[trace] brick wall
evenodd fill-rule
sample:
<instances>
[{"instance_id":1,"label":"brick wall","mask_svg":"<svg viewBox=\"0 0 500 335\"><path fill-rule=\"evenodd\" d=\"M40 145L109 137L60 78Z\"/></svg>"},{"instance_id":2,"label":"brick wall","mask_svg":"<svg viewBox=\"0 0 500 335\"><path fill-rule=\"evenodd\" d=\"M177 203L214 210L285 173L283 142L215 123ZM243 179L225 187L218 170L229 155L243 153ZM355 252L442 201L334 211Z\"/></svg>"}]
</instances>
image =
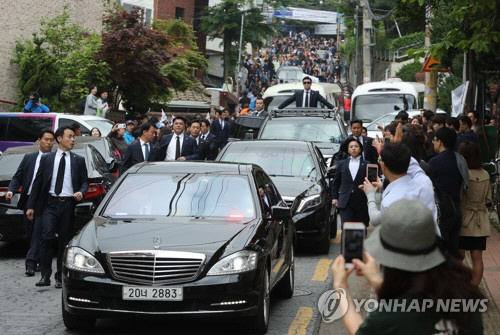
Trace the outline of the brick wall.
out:
<instances>
[{"instance_id":1,"label":"brick wall","mask_svg":"<svg viewBox=\"0 0 500 335\"><path fill-rule=\"evenodd\" d=\"M155 0L155 18L162 19L162 20L175 19L176 7L184 9L184 21L191 26L194 18L195 4L195 0Z\"/></svg>"},{"instance_id":2,"label":"brick wall","mask_svg":"<svg viewBox=\"0 0 500 335\"><path fill-rule=\"evenodd\" d=\"M34 32L38 32L40 28L40 20L43 18L52 18L62 13L62 7L65 3L69 3L70 20L94 31L100 31L102 28L102 17L104 13L104 0L20 0L10 1L0 0L0 100L15 100L18 91L17 84L18 78L17 65L10 63L14 55L15 41L19 39L31 39ZM7 105L0 103L0 110L5 110Z\"/></svg>"}]
</instances>

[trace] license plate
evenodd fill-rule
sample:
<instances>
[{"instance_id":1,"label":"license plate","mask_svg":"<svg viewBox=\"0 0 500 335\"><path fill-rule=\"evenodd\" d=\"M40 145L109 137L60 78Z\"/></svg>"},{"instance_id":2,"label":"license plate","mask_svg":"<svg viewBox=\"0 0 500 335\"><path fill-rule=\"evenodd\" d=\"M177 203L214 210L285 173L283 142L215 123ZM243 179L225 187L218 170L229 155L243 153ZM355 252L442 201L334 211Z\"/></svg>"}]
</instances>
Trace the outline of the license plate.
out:
<instances>
[{"instance_id":1,"label":"license plate","mask_svg":"<svg viewBox=\"0 0 500 335\"><path fill-rule=\"evenodd\" d=\"M137 300L160 301L183 301L183 287L153 287L131 286L123 286L122 289L122 294L123 300Z\"/></svg>"}]
</instances>

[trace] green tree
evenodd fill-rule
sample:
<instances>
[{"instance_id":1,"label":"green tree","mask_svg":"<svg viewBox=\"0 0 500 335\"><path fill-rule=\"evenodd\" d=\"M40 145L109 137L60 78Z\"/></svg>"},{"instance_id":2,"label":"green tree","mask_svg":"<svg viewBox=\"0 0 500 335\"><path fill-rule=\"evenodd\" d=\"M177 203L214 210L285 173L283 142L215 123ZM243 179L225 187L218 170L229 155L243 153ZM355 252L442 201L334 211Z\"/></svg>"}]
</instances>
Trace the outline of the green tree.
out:
<instances>
[{"instance_id":1,"label":"green tree","mask_svg":"<svg viewBox=\"0 0 500 335\"><path fill-rule=\"evenodd\" d=\"M224 52L224 79L233 74L232 73L237 61L232 61L231 53L238 53L242 14L246 15L245 16L243 31L243 45L249 43L255 48L261 48L264 44L264 40L276 33L273 25L265 23L265 19L260 10L254 7L244 10L240 9L245 5L249 5L252 1L246 0L224 0L219 4L208 8L202 13L203 18L201 22L202 31L205 31L210 38L221 38ZM233 55L234 59L238 58Z\"/></svg>"},{"instance_id":2,"label":"green tree","mask_svg":"<svg viewBox=\"0 0 500 335\"><path fill-rule=\"evenodd\" d=\"M411 82L415 81L415 75L418 73L422 72L421 70L423 66L424 65L420 62L411 62L413 63L406 64L403 66L401 68L396 74L396 76L399 76L403 81L407 81Z\"/></svg>"},{"instance_id":3,"label":"green tree","mask_svg":"<svg viewBox=\"0 0 500 335\"><path fill-rule=\"evenodd\" d=\"M41 29L38 34L34 34L32 40L17 41L15 57L12 62L18 64L20 73L18 85L20 89L18 108L22 108L31 91L36 91L43 97L43 101L52 111L61 112L75 112L81 97L86 94L91 83L100 86L109 84L107 78L109 70L107 64L96 59L95 56L100 47L101 39L97 33L91 33L80 26L69 21L68 7L64 7L63 12L59 15L50 20L45 19L41 21Z\"/></svg>"}]
</instances>

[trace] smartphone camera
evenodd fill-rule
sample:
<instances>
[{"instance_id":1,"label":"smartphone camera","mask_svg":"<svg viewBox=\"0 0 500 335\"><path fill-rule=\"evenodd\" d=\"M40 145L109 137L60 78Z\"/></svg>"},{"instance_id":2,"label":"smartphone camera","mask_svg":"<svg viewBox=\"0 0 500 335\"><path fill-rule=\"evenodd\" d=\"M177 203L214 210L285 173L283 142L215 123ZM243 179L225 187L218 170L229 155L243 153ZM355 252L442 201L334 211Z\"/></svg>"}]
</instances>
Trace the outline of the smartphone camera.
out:
<instances>
[{"instance_id":1,"label":"smartphone camera","mask_svg":"<svg viewBox=\"0 0 500 335\"><path fill-rule=\"evenodd\" d=\"M365 227L363 223L350 223L346 222L344 226L342 238L342 248L347 268L352 268L352 259L356 259L363 260L364 243L365 231Z\"/></svg>"}]
</instances>

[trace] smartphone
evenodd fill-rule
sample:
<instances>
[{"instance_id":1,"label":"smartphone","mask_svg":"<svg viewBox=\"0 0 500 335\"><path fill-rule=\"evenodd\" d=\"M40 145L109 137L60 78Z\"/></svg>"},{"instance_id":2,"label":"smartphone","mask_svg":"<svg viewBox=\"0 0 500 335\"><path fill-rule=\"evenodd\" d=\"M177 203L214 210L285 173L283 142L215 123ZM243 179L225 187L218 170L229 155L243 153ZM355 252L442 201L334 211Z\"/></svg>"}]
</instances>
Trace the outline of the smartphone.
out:
<instances>
[{"instance_id":1,"label":"smartphone","mask_svg":"<svg viewBox=\"0 0 500 335\"><path fill-rule=\"evenodd\" d=\"M343 226L342 241L342 252L345 259L346 268L353 268L352 260L355 259L363 260L364 245L365 231L365 226L363 223L345 222Z\"/></svg>"},{"instance_id":2,"label":"smartphone","mask_svg":"<svg viewBox=\"0 0 500 335\"><path fill-rule=\"evenodd\" d=\"M378 165L374 164L369 164L368 163L367 168L366 176L370 182L375 182L377 181L378 173Z\"/></svg>"}]
</instances>

